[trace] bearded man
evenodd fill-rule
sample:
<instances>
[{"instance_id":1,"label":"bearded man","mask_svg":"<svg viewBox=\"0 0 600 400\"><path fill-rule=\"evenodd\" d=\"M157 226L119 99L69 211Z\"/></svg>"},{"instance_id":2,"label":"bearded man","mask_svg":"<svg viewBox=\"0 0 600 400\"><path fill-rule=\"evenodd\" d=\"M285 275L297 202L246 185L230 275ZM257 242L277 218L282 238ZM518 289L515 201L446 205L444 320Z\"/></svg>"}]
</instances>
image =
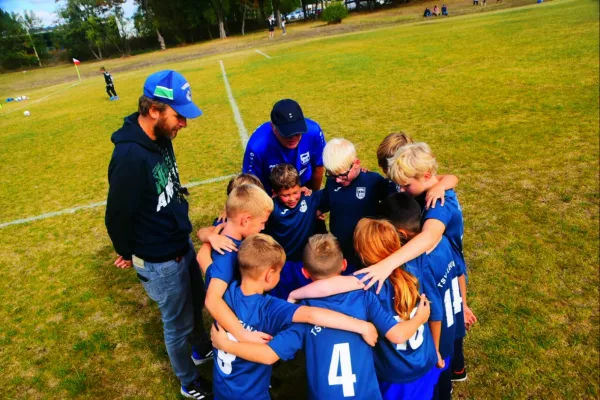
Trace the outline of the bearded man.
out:
<instances>
[{"instance_id":1,"label":"bearded man","mask_svg":"<svg viewBox=\"0 0 600 400\"><path fill-rule=\"evenodd\" d=\"M162 317L165 345L174 371L181 383L181 394L188 398L204 399L209 397L210 388L201 379L195 365L211 359L212 349L202 323L202 310L205 292L193 245L189 237L192 227L188 214L187 191L181 184L172 144L180 129L187 126L187 119L199 117L203 112L192 102L190 85L182 75L167 69L151 75L146 80L137 112L125 118L123 126L113 134L111 139L115 146L108 169L109 186L105 222L109 236L118 255L115 265L120 268L134 267L147 295L158 304Z\"/></svg>"}]
</instances>

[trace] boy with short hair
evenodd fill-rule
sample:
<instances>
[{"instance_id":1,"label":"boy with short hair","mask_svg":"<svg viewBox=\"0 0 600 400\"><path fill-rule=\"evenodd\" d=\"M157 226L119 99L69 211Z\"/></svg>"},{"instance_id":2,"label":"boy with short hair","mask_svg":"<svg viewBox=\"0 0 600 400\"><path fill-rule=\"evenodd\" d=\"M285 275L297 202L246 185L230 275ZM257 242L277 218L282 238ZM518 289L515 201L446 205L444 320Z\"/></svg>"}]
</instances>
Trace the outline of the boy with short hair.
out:
<instances>
[{"instance_id":1,"label":"boy with short hair","mask_svg":"<svg viewBox=\"0 0 600 400\"><path fill-rule=\"evenodd\" d=\"M300 177L295 167L290 164L278 164L272 169L270 178L274 199L274 210L269 219L266 229L266 233L273 237L284 249L286 253L286 262L282 271L280 283L269 293L274 296L286 300L290 292L311 282L302 273L302 252L309 238L315 233L317 228L315 216L320 204L323 192L322 190L317 191L308 196L301 192Z\"/></svg>"},{"instance_id":2,"label":"boy with short hair","mask_svg":"<svg viewBox=\"0 0 600 400\"><path fill-rule=\"evenodd\" d=\"M206 308L217 322L240 341L248 341L265 342L271 337L260 332L249 333L239 324L238 319L225 302L223 296L231 282L239 279L239 271L237 267L237 252L226 252L222 255L215 251L210 254L210 247L206 243L200 250L198 260L204 272L207 291L205 304ZM262 231L273 209L273 201L264 190L253 184L244 184L234 189L229 196L226 203L226 210L227 220L220 235L228 236L238 248L244 238Z\"/></svg>"},{"instance_id":3,"label":"boy with short hair","mask_svg":"<svg viewBox=\"0 0 600 400\"><path fill-rule=\"evenodd\" d=\"M223 298L239 319L238 325L249 331L259 330L274 335L292 325L292 323L303 322L340 329L347 329L358 334L362 334L365 340L374 345L378 334L372 324L352 318L330 310L292 304L264 293L277 285L281 271L285 261L285 251L272 237L262 234L255 234L246 238L240 246L238 258L241 282L235 281L230 284ZM229 353L221 349L217 351L213 371L213 391L216 399L270 399L268 392L272 367L263 363L256 363L236 357L234 353ZM233 336L227 334L228 339L235 340Z\"/></svg>"},{"instance_id":4,"label":"boy with short hair","mask_svg":"<svg viewBox=\"0 0 600 400\"><path fill-rule=\"evenodd\" d=\"M334 329L326 329L321 326L297 324L278 334L266 345L245 344L228 341L222 333L213 328L211 335L214 346L227 352L251 361L267 364L272 364L280 358L286 360L291 359L298 350L304 348L306 354L310 399L322 399L335 400L353 396L358 399L381 399L374 367L372 350L355 334ZM414 334L419 327L428 320L430 310L426 296L421 296L421 305L414 318L408 321L396 322L392 314L384 311L377 297L372 292L354 291L324 298L303 300L302 304L322 307L341 312L359 319L371 321L386 338L395 343L403 343ZM312 236L304 250L304 273L315 281L340 275L347 265L338 242L332 234Z\"/></svg>"},{"instance_id":5,"label":"boy with short hair","mask_svg":"<svg viewBox=\"0 0 600 400\"><path fill-rule=\"evenodd\" d=\"M338 240L349 268L343 273L348 275L361 268L362 264L353 247L353 232L359 220L365 217L375 217L377 204L388 195L388 181L378 173L372 172L362 172L360 163L354 145L346 139L334 138L326 144L323 154L323 160L326 171L327 179L322 201L321 211L325 212L330 211L330 231Z\"/></svg>"},{"instance_id":6,"label":"boy with short hair","mask_svg":"<svg viewBox=\"0 0 600 400\"><path fill-rule=\"evenodd\" d=\"M111 75L108 71L106 71L105 67L101 67L100 70L103 74L105 80L106 86L106 91L109 96L109 100L111 101L120 99L119 98L114 87L114 81Z\"/></svg>"},{"instance_id":7,"label":"boy with short hair","mask_svg":"<svg viewBox=\"0 0 600 400\"><path fill-rule=\"evenodd\" d=\"M463 252L463 233L464 229L462 212L456 196L453 190L446 190L445 195L445 206L439 207L424 209L422 231L398 251L379 263L365 270L366 274L362 281L372 280L367 284L367 288L378 282L382 283L396 267L412 259L429 250L442 240L442 236L446 237L454 253L457 271L456 283L460 288L462 299L457 299L456 308L463 316L466 326L470 326L477 321L476 317L467 305L466 267ZM428 145L424 143L414 143L401 147L393 158L389 160L389 177L395 182L402 186L402 190L422 201L422 195L432 189L439 181L436 175L438 165L435 157ZM456 327L455 359L453 363L453 370L460 373L458 378L466 377L462 347L463 339L466 333L464 324Z\"/></svg>"}]
</instances>

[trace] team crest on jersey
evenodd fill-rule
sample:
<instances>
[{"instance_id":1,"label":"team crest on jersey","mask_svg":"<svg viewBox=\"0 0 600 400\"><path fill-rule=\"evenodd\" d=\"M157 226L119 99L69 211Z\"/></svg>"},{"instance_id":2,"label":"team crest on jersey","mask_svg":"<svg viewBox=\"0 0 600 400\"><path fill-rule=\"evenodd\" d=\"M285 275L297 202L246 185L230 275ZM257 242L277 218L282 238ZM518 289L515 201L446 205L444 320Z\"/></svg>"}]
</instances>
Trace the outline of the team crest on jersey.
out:
<instances>
[{"instance_id":1,"label":"team crest on jersey","mask_svg":"<svg viewBox=\"0 0 600 400\"><path fill-rule=\"evenodd\" d=\"M365 197L366 193L366 188L364 187L357 187L356 190L356 196L358 199L362 199Z\"/></svg>"},{"instance_id":2,"label":"team crest on jersey","mask_svg":"<svg viewBox=\"0 0 600 400\"><path fill-rule=\"evenodd\" d=\"M275 167L276 167L277 164L273 164L275 165L269 165L269 169L271 170Z\"/></svg>"},{"instance_id":3,"label":"team crest on jersey","mask_svg":"<svg viewBox=\"0 0 600 400\"><path fill-rule=\"evenodd\" d=\"M300 157L301 162L303 165L307 164L310 160L310 153L308 152L301 154Z\"/></svg>"},{"instance_id":4,"label":"team crest on jersey","mask_svg":"<svg viewBox=\"0 0 600 400\"><path fill-rule=\"evenodd\" d=\"M303 213L307 211L307 205L305 200L302 200L300 206L300 212L302 212Z\"/></svg>"}]
</instances>

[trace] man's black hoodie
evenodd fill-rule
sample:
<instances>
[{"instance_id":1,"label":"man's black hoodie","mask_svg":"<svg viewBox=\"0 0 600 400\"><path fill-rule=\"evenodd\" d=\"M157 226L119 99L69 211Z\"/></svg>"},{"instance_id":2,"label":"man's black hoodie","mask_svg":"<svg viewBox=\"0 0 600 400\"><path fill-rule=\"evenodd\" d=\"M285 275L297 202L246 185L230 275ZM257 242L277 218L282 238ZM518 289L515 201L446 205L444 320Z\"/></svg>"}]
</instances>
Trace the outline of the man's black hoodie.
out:
<instances>
[{"instance_id":1,"label":"man's black hoodie","mask_svg":"<svg viewBox=\"0 0 600 400\"><path fill-rule=\"evenodd\" d=\"M186 253L189 247L189 235L192 229L188 214L188 204L181 191L179 176L172 145L169 140L152 141L141 128L138 122L138 112L125 118L123 126L112 135L111 140L115 145L108 171L109 186L105 222L110 237L117 253L128 261L133 254L149 262L162 262L171 260Z\"/></svg>"}]
</instances>

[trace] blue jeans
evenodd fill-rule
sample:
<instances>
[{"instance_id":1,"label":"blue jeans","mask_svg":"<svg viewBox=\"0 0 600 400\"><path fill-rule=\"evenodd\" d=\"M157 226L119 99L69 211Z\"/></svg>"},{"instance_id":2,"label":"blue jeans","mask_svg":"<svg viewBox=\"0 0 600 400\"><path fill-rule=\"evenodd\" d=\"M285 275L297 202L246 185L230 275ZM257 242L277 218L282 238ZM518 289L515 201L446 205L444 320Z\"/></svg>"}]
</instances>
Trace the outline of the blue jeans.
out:
<instances>
[{"instance_id":1,"label":"blue jeans","mask_svg":"<svg viewBox=\"0 0 600 400\"><path fill-rule=\"evenodd\" d=\"M197 379L199 375L191 358L191 352L188 341L192 339L194 328L195 318L189 267L197 267L194 248L190 246L189 252L178 262L174 260L158 263L144 262L143 267L134 266L139 278L148 296L157 303L161 313L163 325L165 345L174 371L183 386L187 386Z\"/></svg>"}]
</instances>

